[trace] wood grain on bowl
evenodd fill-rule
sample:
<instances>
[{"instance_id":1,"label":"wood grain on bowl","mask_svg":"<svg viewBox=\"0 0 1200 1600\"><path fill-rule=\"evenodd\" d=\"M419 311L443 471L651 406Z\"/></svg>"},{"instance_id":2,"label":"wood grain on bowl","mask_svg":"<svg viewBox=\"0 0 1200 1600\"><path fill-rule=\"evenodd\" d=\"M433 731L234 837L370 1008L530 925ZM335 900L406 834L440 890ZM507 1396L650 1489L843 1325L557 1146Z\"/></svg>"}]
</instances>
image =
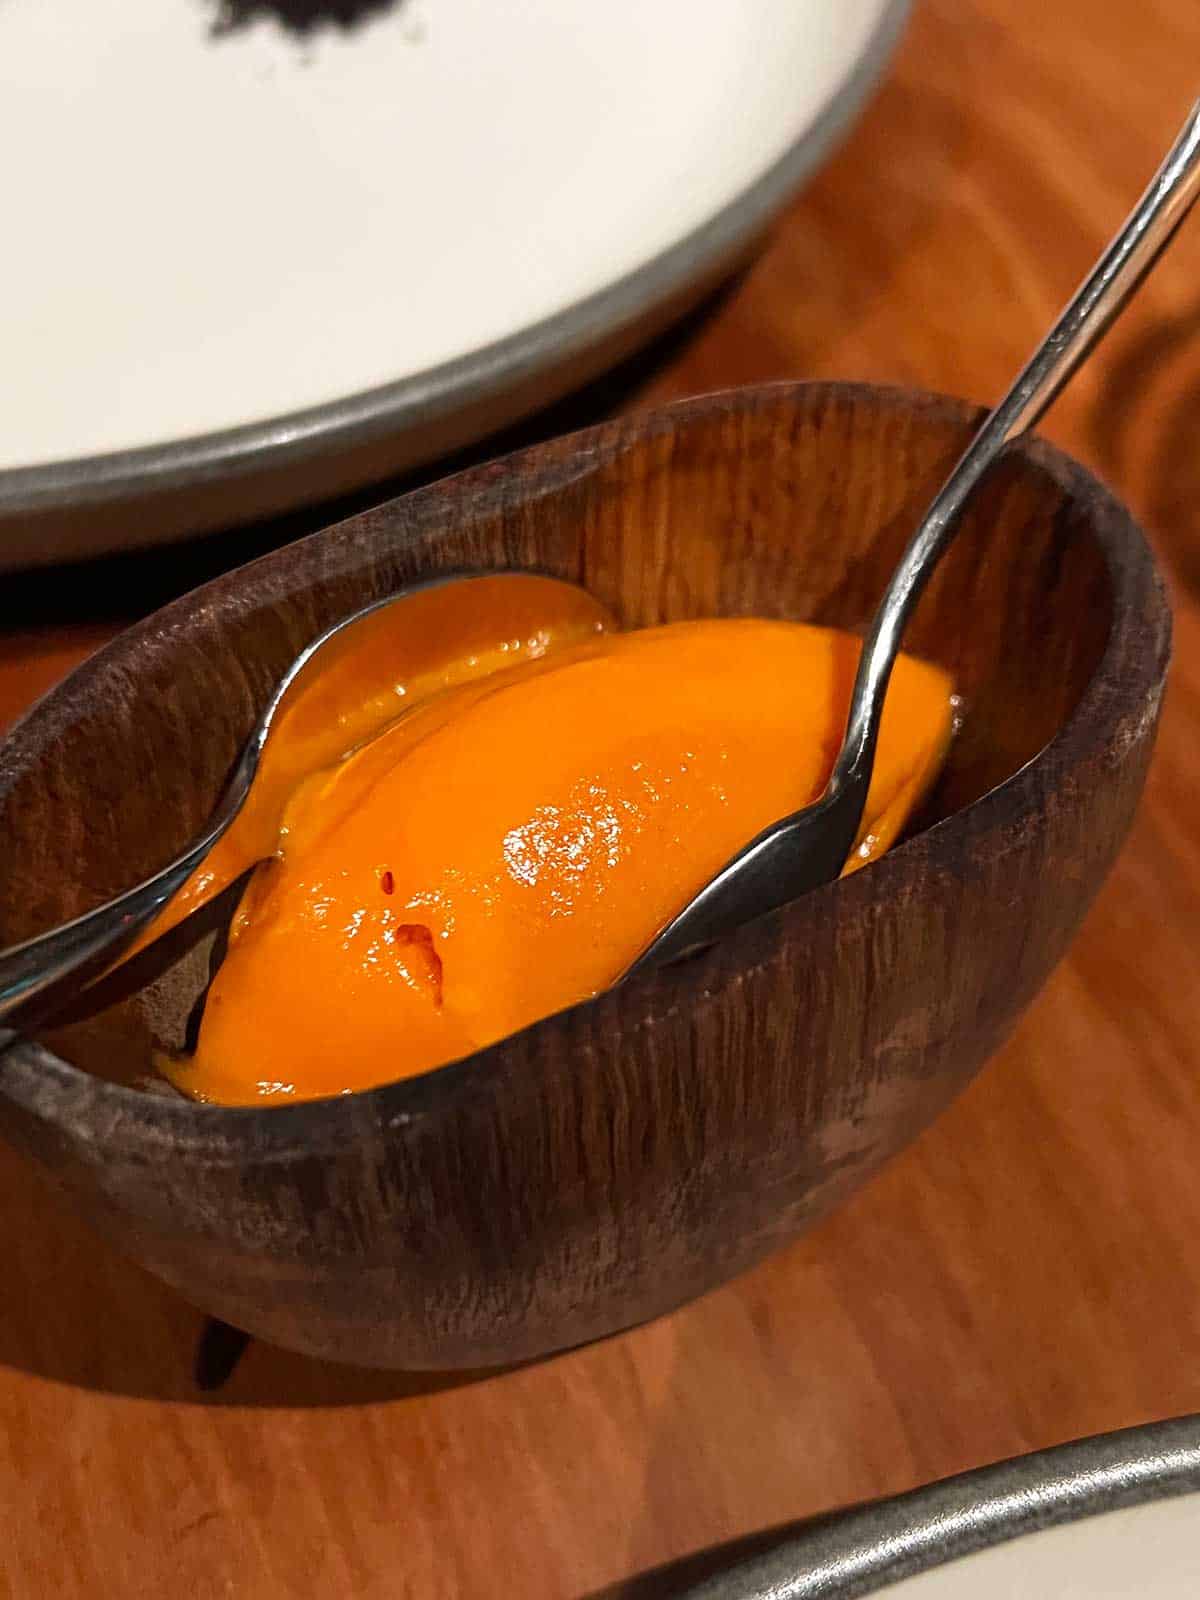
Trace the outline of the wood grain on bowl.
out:
<instances>
[{"instance_id":1,"label":"wood grain on bowl","mask_svg":"<svg viewBox=\"0 0 1200 1600\"><path fill-rule=\"evenodd\" d=\"M1036 443L1015 451L988 486L921 607L909 644L953 669L970 711L920 832L879 863L743 930L691 963L636 981L447 1069L365 1094L277 1110L226 1111L144 1094L68 1064L64 1053L118 1078L144 1072L154 1035L184 1031L208 970L200 947L148 987L49 1043L21 1043L0 1058L0 1129L54 1171L108 1236L208 1311L276 1342L329 1357L386 1366L449 1367L514 1361L580 1342L659 1314L738 1271L830 1209L927 1123L980 1068L1058 960L1120 845L1139 795L1156 725L1168 649L1169 616L1149 552L1131 519L1084 470ZM100 652L12 732L0 763L5 882L0 940L21 939L125 886L175 853L207 816L254 717L296 651L335 619L421 575L469 567L536 567L586 584L632 625L708 614L784 615L847 626L864 622L917 514L967 436L974 413L954 402L848 385L778 386L713 396L539 447L399 499L223 578L159 613Z\"/></svg>"}]
</instances>

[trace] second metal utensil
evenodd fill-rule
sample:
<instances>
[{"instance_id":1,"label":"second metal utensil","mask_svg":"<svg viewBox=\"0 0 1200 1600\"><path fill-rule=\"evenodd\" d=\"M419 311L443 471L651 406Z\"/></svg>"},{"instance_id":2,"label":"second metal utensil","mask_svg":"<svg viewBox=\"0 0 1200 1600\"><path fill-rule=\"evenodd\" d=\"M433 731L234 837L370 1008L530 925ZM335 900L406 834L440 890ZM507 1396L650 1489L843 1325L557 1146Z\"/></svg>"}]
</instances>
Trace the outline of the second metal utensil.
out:
<instances>
[{"instance_id":1,"label":"second metal utensil","mask_svg":"<svg viewBox=\"0 0 1200 1600\"><path fill-rule=\"evenodd\" d=\"M1166 245L1200 193L1200 106L1198 102L1144 196L1003 398L981 426L915 532L879 604L859 662L843 743L823 795L814 803L769 827L733 858L653 940L630 970L636 973L680 957L761 914L781 906L840 874L858 833L870 783L886 691L905 628L931 574L952 541L967 502L1009 443L1035 425L1126 303Z\"/></svg>"},{"instance_id":2,"label":"second metal utensil","mask_svg":"<svg viewBox=\"0 0 1200 1600\"><path fill-rule=\"evenodd\" d=\"M356 630L381 613L415 595L481 579L521 588L531 581L550 582L528 572L459 572L418 582L367 605L330 627L301 651L281 679L243 747L217 808L199 837L176 858L132 888L70 921L0 953L0 1026L10 1017L26 1023L29 1009L70 980L79 982L122 953L159 915L226 834L243 810L258 775L264 752L286 706L327 669L328 646L352 636ZM559 582L562 590L575 590L577 586Z\"/></svg>"}]
</instances>

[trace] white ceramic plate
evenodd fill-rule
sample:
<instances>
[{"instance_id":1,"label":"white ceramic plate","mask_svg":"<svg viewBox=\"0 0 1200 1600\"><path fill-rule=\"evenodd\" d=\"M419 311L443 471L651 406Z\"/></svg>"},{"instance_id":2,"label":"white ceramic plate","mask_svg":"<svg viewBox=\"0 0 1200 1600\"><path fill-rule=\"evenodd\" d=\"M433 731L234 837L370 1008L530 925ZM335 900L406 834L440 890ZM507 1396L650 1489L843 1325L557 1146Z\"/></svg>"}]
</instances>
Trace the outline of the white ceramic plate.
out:
<instances>
[{"instance_id":1,"label":"white ceramic plate","mask_svg":"<svg viewBox=\"0 0 1200 1600\"><path fill-rule=\"evenodd\" d=\"M1200 1595L1200 1416L1188 1416L1086 1439L980 1469L814 1523L686 1591L687 1600L897 1600L1159 1600L1191 1600Z\"/></svg>"},{"instance_id":2,"label":"white ceramic plate","mask_svg":"<svg viewBox=\"0 0 1200 1600\"><path fill-rule=\"evenodd\" d=\"M247 492L150 504L137 531L98 518L81 545L133 542L287 504L431 456L561 392L626 347L729 261L814 166L865 96L899 28L906 0L373 0L356 24L294 32L279 16L323 10L311 0L0 0L0 147L6 152L0 294L0 563L71 553L78 531L41 550L27 531L52 530L61 511L232 479ZM330 472L279 478L264 492L257 473L326 457ZM223 6L245 12L246 26L214 33ZM348 448L361 459L332 464Z\"/></svg>"},{"instance_id":3,"label":"white ceramic plate","mask_svg":"<svg viewBox=\"0 0 1200 1600\"><path fill-rule=\"evenodd\" d=\"M1200 1594L1200 1497L1190 1496L1133 1507L1030 1535L959 1560L880 1591L880 1600L1026 1600L1195 1600Z\"/></svg>"}]
</instances>

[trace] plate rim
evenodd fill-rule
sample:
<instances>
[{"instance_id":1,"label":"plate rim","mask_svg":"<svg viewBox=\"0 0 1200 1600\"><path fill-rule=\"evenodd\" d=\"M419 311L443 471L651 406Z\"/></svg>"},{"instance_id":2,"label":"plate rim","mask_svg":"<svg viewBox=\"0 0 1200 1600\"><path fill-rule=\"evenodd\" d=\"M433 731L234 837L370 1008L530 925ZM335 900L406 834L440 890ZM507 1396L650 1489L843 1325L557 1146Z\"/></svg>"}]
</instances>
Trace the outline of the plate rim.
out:
<instances>
[{"instance_id":1,"label":"plate rim","mask_svg":"<svg viewBox=\"0 0 1200 1600\"><path fill-rule=\"evenodd\" d=\"M822 1518L802 1532L682 1593L680 1600L837 1600L856 1600L953 1561L1030 1534L1122 1509L1200 1491L1200 1413L1096 1435L963 1473L889 1499Z\"/></svg>"},{"instance_id":2,"label":"plate rim","mask_svg":"<svg viewBox=\"0 0 1200 1600\"><path fill-rule=\"evenodd\" d=\"M0 516L9 517L83 508L286 466L373 442L484 403L526 379L636 325L696 282L726 266L819 166L864 107L902 35L914 0L885 0L861 52L811 123L766 172L700 225L632 271L548 317L461 356L388 383L270 418L145 446L0 469Z\"/></svg>"}]
</instances>

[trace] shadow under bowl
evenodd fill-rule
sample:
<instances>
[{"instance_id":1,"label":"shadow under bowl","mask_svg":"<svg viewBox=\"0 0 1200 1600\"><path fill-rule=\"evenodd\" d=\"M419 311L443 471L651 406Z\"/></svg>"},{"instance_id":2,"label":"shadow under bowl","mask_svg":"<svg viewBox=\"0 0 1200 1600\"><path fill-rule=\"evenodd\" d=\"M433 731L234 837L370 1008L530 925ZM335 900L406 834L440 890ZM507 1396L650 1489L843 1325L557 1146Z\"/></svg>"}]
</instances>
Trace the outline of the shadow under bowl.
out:
<instances>
[{"instance_id":1,"label":"shadow under bowl","mask_svg":"<svg viewBox=\"0 0 1200 1600\"><path fill-rule=\"evenodd\" d=\"M907 644L954 671L969 713L918 831L879 862L750 925L694 960L635 981L439 1071L354 1096L264 1110L208 1107L137 1088L155 1042L184 1039L208 975L212 930L102 1012L0 1053L0 1132L52 1171L100 1233L207 1311L270 1341L321 1357L384 1367L445 1369L511 1363L599 1337L662 1313L742 1270L822 1216L926 1126L995 1050L1064 951L1124 838L1145 777L1169 654L1169 611L1148 549L1128 514L1082 469L1040 442L1015 448L984 489L922 603ZM854 627L866 621L909 532L978 419L970 407L938 397L836 384L775 386L717 394L554 441L405 496L218 579L127 631L33 709L0 750L1 943L15 942L84 910L160 866L200 830L271 688L303 645L341 616L420 577L461 568L538 568L585 584L632 626L713 614L784 616Z\"/></svg>"}]
</instances>

